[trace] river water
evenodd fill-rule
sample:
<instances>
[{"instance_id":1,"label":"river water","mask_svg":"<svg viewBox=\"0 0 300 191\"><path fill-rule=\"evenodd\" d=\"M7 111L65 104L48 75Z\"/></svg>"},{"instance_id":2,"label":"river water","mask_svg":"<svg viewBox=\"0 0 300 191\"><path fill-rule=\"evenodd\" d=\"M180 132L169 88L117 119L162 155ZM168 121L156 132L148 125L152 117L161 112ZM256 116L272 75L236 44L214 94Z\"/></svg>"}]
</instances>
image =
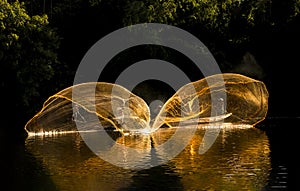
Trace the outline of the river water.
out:
<instances>
[{"instance_id":1,"label":"river water","mask_svg":"<svg viewBox=\"0 0 300 191\"><path fill-rule=\"evenodd\" d=\"M296 119L292 122L287 119L270 119L262 123L260 127L242 128L226 128L221 130L216 140L210 149L203 154L199 154L198 150L206 130L203 126L198 128L190 142L181 153L166 163L150 168L135 170L118 167L102 159L92 152L82 139L79 133L66 134L53 136L32 136L21 139L7 136L1 136L1 167L3 175L1 179L2 185L5 190L54 191L58 190L67 191L96 191L158 190L226 190L230 191L251 190L255 191L266 190L297 190L292 188L293 174L289 173L290 168L297 168L291 165L290 158L294 154L290 152L290 145L296 136L290 136L289 132L300 120ZM172 129L162 128L154 135L154 139L150 139L149 135L135 135L121 136L116 134L114 138L118 143L131 147L147 148L152 146L158 145L169 139L177 128ZM135 156L127 156L129 160Z\"/></svg>"}]
</instances>

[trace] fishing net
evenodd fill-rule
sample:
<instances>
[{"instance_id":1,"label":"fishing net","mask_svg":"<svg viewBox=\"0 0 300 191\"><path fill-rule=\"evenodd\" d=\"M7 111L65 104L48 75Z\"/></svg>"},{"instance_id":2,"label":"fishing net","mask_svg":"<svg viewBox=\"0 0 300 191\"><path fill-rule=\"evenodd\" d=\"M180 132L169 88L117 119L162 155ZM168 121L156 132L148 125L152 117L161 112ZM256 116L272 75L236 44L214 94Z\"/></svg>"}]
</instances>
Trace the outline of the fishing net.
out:
<instances>
[{"instance_id":1,"label":"fishing net","mask_svg":"<svg viewBox=\"0 0 300 191\"><path fill-rule=\"evenodd\" d=\"M183 86L165 103L158 114L154 119L150 119L150 109L144 100L121 86L116 84L100 82L90 82L72 86L65 89L48 98L43 105L42 109L32 118L25 124L25 129L28 133L51 132L88 131L98 130L101 128L108 129L112 128L122 132L143 131L152 132L165 125L174 126L181 122L188 125L190 123L202 123L223 122L237 124L242 124L255 125L265 119L268 108L268 92L265 84L261 81L253 79L243 75L231 73L224 73L210 76Z\"/></svg>"}]
</instances>

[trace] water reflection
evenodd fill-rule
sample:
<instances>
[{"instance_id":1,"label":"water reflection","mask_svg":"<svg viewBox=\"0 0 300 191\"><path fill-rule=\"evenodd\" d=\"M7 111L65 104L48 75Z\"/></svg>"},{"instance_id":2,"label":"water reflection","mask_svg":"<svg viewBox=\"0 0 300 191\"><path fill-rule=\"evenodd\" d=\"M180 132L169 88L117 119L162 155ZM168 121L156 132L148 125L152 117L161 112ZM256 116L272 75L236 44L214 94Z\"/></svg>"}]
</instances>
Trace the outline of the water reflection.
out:
<instances>
[{"instance_id":1,"label":"water reflection","mask_svg":"<svg viewBox=\"0 0 300 191\"><path fill-rule=\"evenodd\" d=\"M262 190L267 183L271 167L269 153L270 155L269 142L265 132L255 128L248 128L244 129L236 128L227 128L221 131L216 141L210 149L203 155L198 155L198 150L205 132L204 128L199 127L188 146L177 156L166 164L143 170L130 170L115 166L103 160L94 154L85 144L82 140L80 134L69 134L45 137L40 136L34 137L29 137L26 141L26 147L42 164L48 171L50 177L56 185L59 190L71 190L75 191L90 190L157 190L198 190ZM128 147L146 149L157 146L165 142L174 134L175 128L173 129L161 129L153 134L152 137L144 135L124 136L112 133L111 136L115 139L118 144L122 144ZM163 153L158 152L156 153L149 153L149 157L160 157ZM128 160L135 156L128 156Z\"/></svg>"}]
</instances>

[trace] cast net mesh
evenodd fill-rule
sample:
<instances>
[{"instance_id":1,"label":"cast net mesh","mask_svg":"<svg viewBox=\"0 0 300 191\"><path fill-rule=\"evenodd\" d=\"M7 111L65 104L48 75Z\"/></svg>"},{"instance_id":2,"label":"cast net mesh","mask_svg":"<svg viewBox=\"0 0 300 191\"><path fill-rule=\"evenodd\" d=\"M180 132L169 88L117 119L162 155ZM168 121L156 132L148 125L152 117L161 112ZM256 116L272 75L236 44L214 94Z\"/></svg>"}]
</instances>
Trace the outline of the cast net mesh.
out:
<instances>
[{"instance_id":1,"label":"cast net mesh","mask_svg":"<svg viewBox=\"0 0 300 191\"><path fill-rule=\"evenodd\" d=\"M164 105L156 117L151 120L149 108L145 101L122 86L115 84L100 82L92 82L75 85L65 89L48 98L43 105L42 109L32 118L25 124L25 129L28 133L51 132L88 131L98 130L102 128L106 129L110 128L118 130L122 132L133 131L143 131L152 132L165 125L174 126L181 122L188 124L191 123L208 123L221 121L236 124L242 124L255 125L265 119L268 108L268 92L265 84L261 81L253 79L243 75L231 73L225 73L210 76L194 82L185 85L176 92ZM212 104L212 97L216 98Z\"/></svg>"}]
</instances>

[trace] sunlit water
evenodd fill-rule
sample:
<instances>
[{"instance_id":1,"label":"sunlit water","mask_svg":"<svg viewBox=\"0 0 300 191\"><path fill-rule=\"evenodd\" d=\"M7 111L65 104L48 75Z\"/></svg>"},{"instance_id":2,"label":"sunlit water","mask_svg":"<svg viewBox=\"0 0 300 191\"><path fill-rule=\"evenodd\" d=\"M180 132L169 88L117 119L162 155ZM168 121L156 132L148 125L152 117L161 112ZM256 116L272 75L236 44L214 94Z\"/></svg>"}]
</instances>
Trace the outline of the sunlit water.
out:
<instances>
[{"instance_id":1,"label":"sunlit water","mask_svg":"<svg viewBox=\"0 0 300 191\"><path fill-rule=\"evenodd\" d=\"M101 159L90 150L83 141L79 133L74 133L58 135L31 136L26 138L23 143L18 143L10 147L2 147L2 153L6 153L0 159L2 172L6 172L1 180L3 185L8 185L8 190L53 191L57 190L68 191L88 191L101 190L105 191L150 190L220 190L231 191L250 190L257 191L266 190L270 191L293 190L288 188L288 167L284 157L288 151L282 147L288 139L283 131L267 131L256 128L227 128L221 131L212 147L201 156L198 152L206 128L199 128L186 148L177 156L165 164L147 169L137 170L123 169ZM176 129L161 129L153 135L151 140L148 135L121 136L118 132L109 134L120 144L135 148L147 148L162 144L173 135ZM263 128L272 130L272 126L268 126ZM158 158L161 153L156 153ZM150 155L146 157L154 157Z\"/></svg>"},{"instance_id":2,"label":"sunlit water","mask_svg":"<svg viewBox=\"0 0 300 191\"><path fill-rule=\"evenodd\" d=\"M199 147L205 132L205 128L199 128L188 146L177 156L166 164L148 169L142 170L130 170L115 166L103 160L90 151L78 133L50 136L37 136L28 138L25 145L27 150L37 159L37 164L41 166L47 173L47 175L57 190L70 190L74 191L91 190L158 190L159 188L163 190L262 190L267 184L271 168L270 151L268 138L264 132L255 128L247 128L243 129L237 128L222 130L213 146L203 155L198 154ZM121 136L116 133L112 133L116 141L127 146L139 148L151 147L151 142L148 135ZM176 129L161 129L153 135L156 145L161 144L172 136ZM154 157L149 154L149 157Z\"/></svg>"}]
</instances>

